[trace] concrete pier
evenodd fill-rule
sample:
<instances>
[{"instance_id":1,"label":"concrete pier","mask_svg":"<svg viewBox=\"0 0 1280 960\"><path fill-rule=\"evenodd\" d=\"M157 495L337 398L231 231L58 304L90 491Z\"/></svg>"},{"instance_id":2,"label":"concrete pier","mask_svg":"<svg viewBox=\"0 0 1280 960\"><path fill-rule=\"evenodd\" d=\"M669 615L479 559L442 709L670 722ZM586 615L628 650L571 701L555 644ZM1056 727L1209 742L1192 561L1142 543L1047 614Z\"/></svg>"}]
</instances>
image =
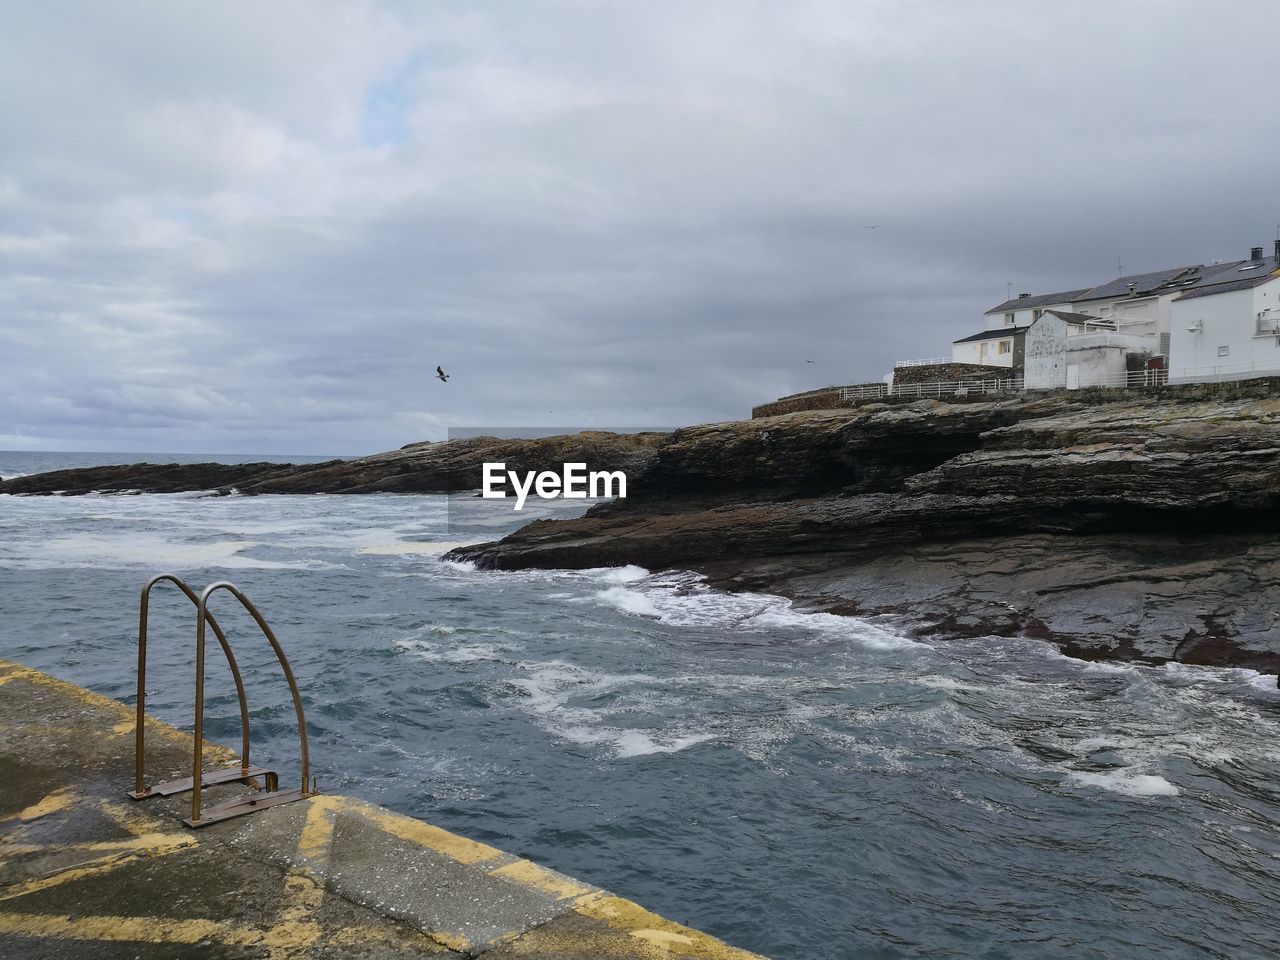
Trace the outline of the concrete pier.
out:
<instances>
[{"instance_id":1,"label":"concrete pier","mask_svg":"<svg viewBox=\"0 0 1280 960\"><path fill-rule=\"evenodd\" d=\"M123 795L131 786L134 716L125 705L12 662L0 660L0 957L117 960L360 958L456 957L641 960L690 957L705 960L747 960L756 956L664 919L627 900L493 848L355 799L324 794L195 831L180 822L189 811L188 795L134 802ZM156 721L148 720L148 774L159 780L190 774L191 736ZM241 784L207 788L211 805L248 790ZM206 751L206 767L235 760L234 753L211 746Z\"/></svg>"}]
</instances>

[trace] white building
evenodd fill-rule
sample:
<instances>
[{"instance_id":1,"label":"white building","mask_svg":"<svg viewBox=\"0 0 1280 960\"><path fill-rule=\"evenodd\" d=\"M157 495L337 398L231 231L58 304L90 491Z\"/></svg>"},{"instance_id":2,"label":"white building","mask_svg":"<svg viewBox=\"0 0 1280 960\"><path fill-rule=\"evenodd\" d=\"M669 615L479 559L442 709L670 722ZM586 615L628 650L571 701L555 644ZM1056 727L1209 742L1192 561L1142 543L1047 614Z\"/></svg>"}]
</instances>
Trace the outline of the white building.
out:
<instances>
[{"instance_id":1,"label":"white building","mask_svg":"<svg viewBox=\"0 0 1280 960\"><path fill-rule=\"evenodd\" d=\"M1021 349L1026 327L1016 329L984 331L953 342L952 362L1001 367L1021 366Z\"/></svg>"},{"instance_id":2,"label":"white building","mask_svg":"<svg viewBox=\"0 0 1280 960\"><path fill-rule=\"evenodd\" d=\"M1075 389L1086 386L1125 385L1133 374L1140 378L1147 375L1144 369L1158 347L1159 340L1154 331L1141 332L1133 328L1119 328L1114 321L1066 311L1048 310L1025 332L1024 382L1026 389Z\"/></svg>"},{"instance_id":3,"label":"white building","mask_svg":"<svg viewBox=\"0 0 1280 960\"><path fill-rule=\"evenodd\" d=\"M1273 332L1280 319L1279 284L1269 284L1280 275L1280 243L1277 239L1275 256L1264 259L1261 247L1252 248L1249 259L1180 267L1120 277L1093 287L1042 295L1022 294L986 311L984 331L953 342L953 361L1023 369L1028 389L1047 389L1112 384L1143 378L1149 369L1176 369L1169 380L1187 382L1280 372L1280 333Z\"/></svg>"},{"instance_id":4,"label":"white building","mask_svg":"<svg viewBox=\"0 0 1280 960\"><path fill-rule=\"evenodd\" d=\"M1280 241L1276 242L1275 256L1264 259L1256 247L1252 259L1224 267L1173 301L1171 310L1170 383L1238 379L1267 374L1280 375Z\"/></svg>"},{"instance_id":5,"label":"white building","mask_svg":"<svg viewBox=\"0 0 1280 960\"><path fill-rule=\"evenodd\" d=\"M986 331L1005 330L1020 327L1028 327L1048 309L1071 310L1072 304L1077 297L1088 292L1088 288L1042 295L1020 294L1015 298L993 307L984 314Z\"/></svg>"}]
</instances>

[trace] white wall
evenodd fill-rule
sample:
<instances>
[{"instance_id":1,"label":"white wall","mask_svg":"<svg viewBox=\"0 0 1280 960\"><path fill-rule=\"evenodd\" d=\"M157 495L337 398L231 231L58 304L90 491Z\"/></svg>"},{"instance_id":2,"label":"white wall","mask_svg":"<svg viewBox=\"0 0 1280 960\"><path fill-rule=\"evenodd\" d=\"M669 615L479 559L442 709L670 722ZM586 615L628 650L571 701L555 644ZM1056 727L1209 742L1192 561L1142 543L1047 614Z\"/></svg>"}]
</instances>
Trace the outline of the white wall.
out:
<instances>
[{"instance_id":1,"label":"white wall","mask_svg":"<svg viewBox=\"0 0 1280 960\"><path fill-rule=\"evenodd\" d=\"M979 343L976 342L954 343L952 357L953 362L978 364L980 361L980 356Z\"/></svg>"},{"instance_id":2,"label":"white wall","mask_svg":"<svg viewBox=\"0 0 1280 960\"><path fill-rule=\"evenodd\" d=\"M1258 287L1190 299L1171 304L1170 382L1191 382L1230 379L1269 374L1280 374L1280 339L1271 333L1258 333L1258 314L1267 311L1263 321L1265 329L1280 321L1280 282L1273 280ZM1188 329L1198 322L1200 332L1194 334Z\"/></svg>"},{"instance_id":3,"label":"white wall","mask_svg":"<svg viewBox=\"0 0 1280 960\"><path fill-rule=\"evenodd\" d=\"M1066 387L1066 365L1065 361L1068 323L1055 316L1045 315L1035 322L1026 333L1024 364L1024 382L1026 389L1060 389Z\"/></svg>"},{"instance_id":4,"label":"white wall","mask_svg":"<svg viewBox=\"0 0 1280 960\"><path fill-rule=\"evenodd\" d=\"M1013 367L1013 336L1007 338L994 338L987 340L953 344L952 362L979 364L998 367ZM1007 344L1007 352L1000 354L998 344Z\"/></svg>"},{"instance_id":5,"label":"white wall","mask_svg":"<svg viewBox=\"0 0 1280 960\"><path fill-rule=\"evenodd\" d=\"M1117 386L1125 380L1127 348L1119 344L1102 344L1075 349L1067 339L1068 348L1064 357L1066 368L1076 367L1077 387L1102 386Z\"/></svg>"}]
</instances>

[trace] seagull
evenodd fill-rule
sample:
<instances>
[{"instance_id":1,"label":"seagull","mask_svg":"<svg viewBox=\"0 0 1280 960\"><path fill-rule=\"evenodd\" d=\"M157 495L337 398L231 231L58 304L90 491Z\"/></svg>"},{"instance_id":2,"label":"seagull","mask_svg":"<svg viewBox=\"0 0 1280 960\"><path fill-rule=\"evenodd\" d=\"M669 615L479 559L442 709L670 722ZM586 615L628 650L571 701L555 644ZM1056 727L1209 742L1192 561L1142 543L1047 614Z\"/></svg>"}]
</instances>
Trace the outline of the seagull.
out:
<instances>
[{"instance_id":1,"label":"seagull","mask_svg":"<svg viewBox=\"0 0 1280 960\"><path fill-rule=\"evenodd\" d=\"M449 376L444 372L442 368L438 364L436 377L443 382L448 382Z\"/></svg>"},{"instance_id":2,"label":"seagull","mask_svg":"<svg viewBox=\"0 0 1280 960\"><path fill-rule=\"evenodd\" d=\"M881 225L878 224L874 225L867 225L863 228L868 229L876 229Z\"/></svg>"}]
</instances>

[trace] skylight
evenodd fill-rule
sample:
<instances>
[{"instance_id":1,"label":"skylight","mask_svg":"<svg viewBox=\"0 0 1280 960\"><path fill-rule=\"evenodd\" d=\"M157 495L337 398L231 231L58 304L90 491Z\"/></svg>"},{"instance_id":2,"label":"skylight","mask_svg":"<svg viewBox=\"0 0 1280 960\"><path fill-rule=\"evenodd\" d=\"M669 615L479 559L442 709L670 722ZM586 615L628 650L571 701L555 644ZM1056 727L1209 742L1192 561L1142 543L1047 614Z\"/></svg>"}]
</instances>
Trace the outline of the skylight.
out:
<instances>
[{"instance_id":1,"label":"skylight","mask_svg":"<svg viewBox=\"0 0 1280 960\"><path fill-rule=\"evenodd\" d=\"M1243 272L1253 270L1258 268L1264 265L1260 262L1258 263L1254 263L1243 266L1238 269L1238 272Z\"/></svg>"}]
</instances>

